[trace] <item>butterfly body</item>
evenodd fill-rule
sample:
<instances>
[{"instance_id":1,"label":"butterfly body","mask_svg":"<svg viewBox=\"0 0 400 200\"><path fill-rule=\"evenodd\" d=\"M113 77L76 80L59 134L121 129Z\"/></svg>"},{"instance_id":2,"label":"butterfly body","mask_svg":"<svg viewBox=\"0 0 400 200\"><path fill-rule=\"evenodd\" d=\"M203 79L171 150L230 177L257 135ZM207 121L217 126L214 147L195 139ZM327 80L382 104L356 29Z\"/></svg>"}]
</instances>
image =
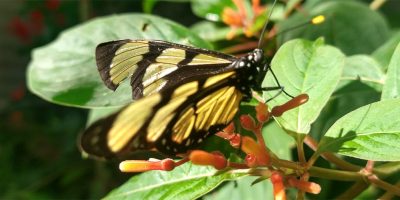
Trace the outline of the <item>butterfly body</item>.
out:
<instances>
[{"instance_id":1,"label":"butterfly body","mask_svg":"<svg viewBox=\"0 0 400 200\"><path fill-rule=\"evenodd\" d=\"M126 157L138 150L156 150L164 154L173 155L195 148L207 138L222 129L232 121L239 108L240 102L251 100L251 90L260 91L263 78L267 70L262 49L257 49L239 58L229 55L209 50L156 40L121 40L100 44L96 50L96 59L101 78L108 88L115 90L123 79L130 78L132 89L132 96L136 101L114 114L91 125L81 137L81 148L91 156L106 158L121 158Z\"/></svg>"}]
</instances>

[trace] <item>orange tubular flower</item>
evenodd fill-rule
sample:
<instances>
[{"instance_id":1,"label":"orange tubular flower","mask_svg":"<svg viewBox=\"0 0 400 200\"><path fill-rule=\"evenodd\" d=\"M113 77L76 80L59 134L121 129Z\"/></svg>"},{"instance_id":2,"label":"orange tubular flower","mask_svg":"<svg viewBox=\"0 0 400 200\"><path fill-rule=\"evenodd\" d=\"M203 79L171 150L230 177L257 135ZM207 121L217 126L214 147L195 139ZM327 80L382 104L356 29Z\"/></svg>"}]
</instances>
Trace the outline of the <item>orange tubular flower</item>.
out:
<instances>
[{"instance_id":1,"label":"orange tubular flower","mask_svg":"<svg viewBox=\"0 0 400 200\"><path fill-rule=\"evenodd\" d=\"M274 195L274 199L277 200L284 200L286 199L285 188L283 182L283 178L281 174L279 172L275 171L273 171L271 176L270 178L272 185L273 183Z\"/></svg>"},{"instance_id":2,"label":"orange tubular flower","mask_svg":"<svg viewBox=\"0 0 400 200\"><path fill-rule=\"evenodd\" d=\"M120 163L119 167L122 172L143 172L147 171L156 170L170 171L174 169L175 167L175 163L173 160L169 159L163 159L165 160L158 161L154 161L136 160L127 160Z\"/></svg>"},{"instance_id":3,"label":"orange tubular flower","mask_svg":"<svg viewBox=\"0 0 400 200\"><path fill-rule=\"evenodd\" d=\"M210 165L219 170L226 168L227 164L227 160L225 158L222 154L216 152L214 153L210 153L203 151L199 150L195 150L191 152L189 156L189 160L194 164L199 165Z\"/></svg>"},{"instance_id":4,"label":"orange tubular flower","mask_svg":"<svg viewBox=\"0 0 400 200\"><path fill-rule=\"evenodd\" d=\"M321 188L319 184L312 182L303 181L295 178L296 177L290 177L288 180L288 185L292 187L298 188L299 190L314 194L319 194L321 190Z\"/></svg>"},{"instance_id":5,"label":"orange tubular flower","mask_svg":"<svg viewBox=\"0 0 400 200\"><path fill-rule=\"evenodd\" d=\"M285 112L292 109L300 106L308 101L309 97L307 94L300 94L287 102L279 106L275 106L271 111L271 114L276 117L278 117L282 115Z\"/></svg>"},{"instance_id":6,"label":"orange tubular flower","mask_svg":"<svg viewBox=\"0 0 400 200\"><path fill-rule=\"evenodd\" d=\"M259 144L252 138L247 136L243 136L242 139L242 141L241 150L250 156L254 156L256 158L256 162L249 167L261 166L265 166L269 164L269 155L265 152L263 150Z\"/></svg>"}]
</instances>

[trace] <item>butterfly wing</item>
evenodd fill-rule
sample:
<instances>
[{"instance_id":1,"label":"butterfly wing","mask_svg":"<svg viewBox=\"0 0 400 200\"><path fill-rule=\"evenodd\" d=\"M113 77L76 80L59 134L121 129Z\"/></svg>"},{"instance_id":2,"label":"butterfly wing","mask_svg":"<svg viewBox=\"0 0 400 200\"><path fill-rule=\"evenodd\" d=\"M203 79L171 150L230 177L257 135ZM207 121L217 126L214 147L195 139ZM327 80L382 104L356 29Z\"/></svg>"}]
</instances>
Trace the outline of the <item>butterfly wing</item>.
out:
<instances>
[{"instance_id":1,"label":"butterfly wing","mask_svg":"<svg viewBox=\"0 0 400 200\"><path fill-rule=\"evenodd\" d=\"M120 40L100 44L96 49L96 59L99 72L103 81L108 88L115 90L124 79L131 77L132 95L134 100L160 91L169 87L174 87L184 81L184 80L205 75L213 75L225 72L230 69L225 68L237 59L232 56L217 52L163 41L153 40Z\"/></svg>"},{"instance_id":2,"label":"butterfly wing","mask_svg":"<svg viewBox=\"0 0 400 200\"><path fill-rule=\"evenodd\" d=\"M235 72L228 72L210 77L205 76L197 78L182 84L175 88L166 89L161 92L147 96L131 104L124 108L119 112L97 122L90 126L81 137L81 148L90 155L98 157L111 158L115 157L122 158L126 157L133 152L143 149L149 150L156 149L161 152L168 155L174 155L177 153L183 153L201 143L205 138L223 128L232 121L237 112L242 98L242 94L236 87Z\"/></svg>"}]
</instances>

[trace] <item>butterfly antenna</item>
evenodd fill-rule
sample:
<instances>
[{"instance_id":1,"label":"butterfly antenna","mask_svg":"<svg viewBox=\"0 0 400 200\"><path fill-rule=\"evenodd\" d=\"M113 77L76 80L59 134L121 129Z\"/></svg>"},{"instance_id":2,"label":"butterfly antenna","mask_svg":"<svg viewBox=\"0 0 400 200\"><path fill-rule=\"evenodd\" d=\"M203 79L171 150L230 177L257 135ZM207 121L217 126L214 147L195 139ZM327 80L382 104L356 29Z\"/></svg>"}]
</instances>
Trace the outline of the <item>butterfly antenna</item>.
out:
<instances>
[{"instance_id":1,"label":"butterfly antenna","mask_svg":"<svg viewBox=\"0 0 400 200\"><path fill-rule=\"evenodd\" d=\"M275 0L270 9L268 10L270 10L269 13L267 20L262 30L258 44L258 48L261 48L262 44L263 46L264 39L264 35L270 20L272 13L273 10L276 4L277 0Z\"/></svg>"}]
</instances>

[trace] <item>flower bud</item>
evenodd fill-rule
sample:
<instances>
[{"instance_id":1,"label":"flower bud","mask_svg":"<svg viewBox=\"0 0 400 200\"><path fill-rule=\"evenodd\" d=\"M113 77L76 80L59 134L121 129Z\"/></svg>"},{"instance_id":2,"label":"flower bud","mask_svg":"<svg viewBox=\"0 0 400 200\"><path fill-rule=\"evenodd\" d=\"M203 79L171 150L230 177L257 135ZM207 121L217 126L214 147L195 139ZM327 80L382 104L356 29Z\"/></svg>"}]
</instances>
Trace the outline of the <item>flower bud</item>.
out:
<instances>
[{"instance_id":1,"label":"flower bud","mask_svg":"<svg viewBox=\"0 0 400 200\"><path fill-rule=\"evenodd\" d=\"M271 111L271 114L276 117L280 117L283 113L287 111L297 107L307 102L309 98L310 97L306 94L301 94L297 96L283 104L282 105L273 107Z\"/></svg>"},{"instance_id":2,"label":"flower bud","mask_svg":"<svg viewBox=\"0 0 400 200\"><path fill-rule=\"evenodd\" d=\"M240 118L241 126L245 129L251 131L255 129L256 127L256 125L254 119L249 115L241 115Z\"/></svg>"},{"instance_id":3,"label":"flower bud","mask_svg":"<svg viewBox=\"0 0 400 200\"><path fill-rule=\"evenodd\" d=\"M210 153L203 151L199 150L195 150L190 153L189 158L193 164L200 165L210 165L219 170L226 168L227 164L227 161L223 155L219 153Z\"/></svg>"},{"instance_id":4,"label":"flower bud","mask_svg":"<svg viewBox=\"0 0 400 200\"><path fill-rule=\"evenodd\" d=\"M292 187L298 188L299 190L314 194L319 194L321 190L321 188L319 184L313 182L309 182L297 179L294 177L290 177L288 180L288 185Z\"/></svg>"},{"instance_id":5,"label":"flower bud","mask_svg":"<svg viewBox=\"0 0 400 200\"><path fill-rule=\"evenodd\" d=\"M273 171L271 176L270 178L271 182L273 185L274 195L274 199L277 200L284 200L286 199L285 188L283 182L283 178L281 174L279 172L275 171Z\"/></svg>"},{"instance_id":6,"label":"flower bud","mask_svg":"<svg viewBox=\"0 0 400 200\"><path fill-rule=\"evenodd\" d=\"M252 138L247 136L243 136L242 139L242 141L241 150L247 154L247 155L251 155L256 157L257 158L256 161L258 166L261 165L268 165L269 163L269 155L265 152L263 150L257 142Z\"/></svg>"},{"instance_id":7,"label":"flower bud","mask_svg":"<svg viewBox=\"0 0 400 200\"><path fill-rule=\"evenodd\" d=\"M147 171L156 170L170 171L174 169L175 167L175 163L173 160L169 159L165 159L160 161L155 161L135 160L127 160L120 163L119 168L122 172L143 172Z\"/></svg>"}]
</instances>

